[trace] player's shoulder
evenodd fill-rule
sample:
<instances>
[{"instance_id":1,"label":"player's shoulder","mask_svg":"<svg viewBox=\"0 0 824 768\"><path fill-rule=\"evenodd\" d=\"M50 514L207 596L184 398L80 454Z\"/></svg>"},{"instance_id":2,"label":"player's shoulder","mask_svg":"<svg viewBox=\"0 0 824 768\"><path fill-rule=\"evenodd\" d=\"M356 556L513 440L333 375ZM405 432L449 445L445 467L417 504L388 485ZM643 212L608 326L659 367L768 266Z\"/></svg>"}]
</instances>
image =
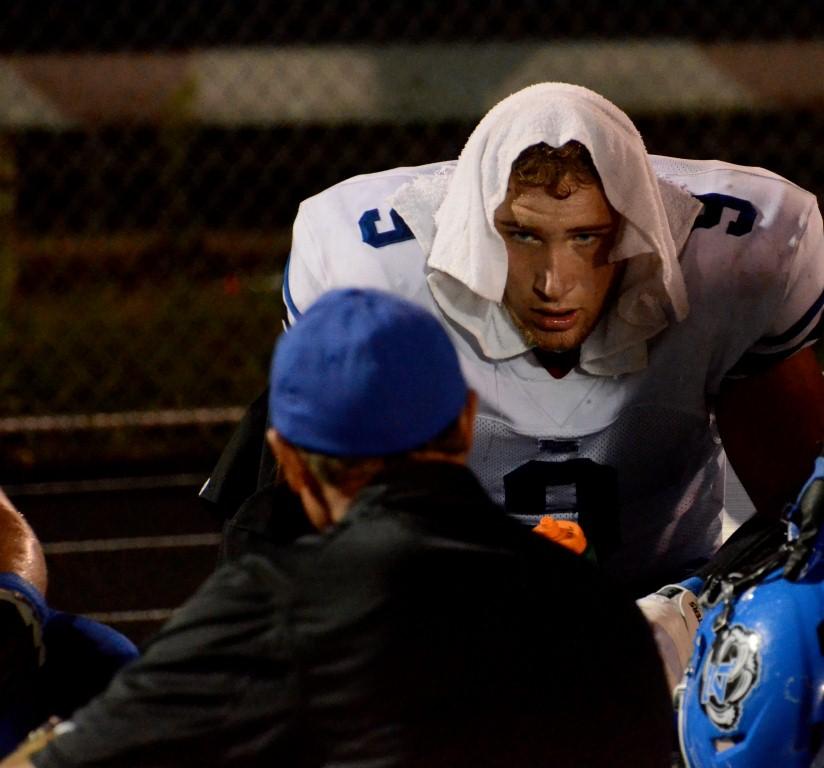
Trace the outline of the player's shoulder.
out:
<instances>
[{"instance_id":1,"label":"player's shoulder","mask_svg":"<svg viewBox=\"0 0 824 768\"><path fill-rule=\"evenodd\" d=\"M303 201L294 223L291 253L284 277L283 297L291 319L298 317L322 292L339 287L354 286L384 289L404 296L425 306L431 303L424 272L425 255L412 230L394 208L392 200L396 191L422 177L448 171L451 163L443 162L415 167L403 167L377 173L365 174L345 180Z\"/></svg>"},{"instance_id":2,"label":"player's shoulder","mask_svg":"<svg viewBox=\"0 0 824 768\"><path fill-rule=\"evenodd\" d=\"M762 167L741 165L719 160L700 160L651 155L650 160L656 175L685 189L703 201L715 201L723 205L725 201L731 206L750 204L768 220L772 221L787 215L791 218L811 208L817 202L814 195L783 176Z\"/></svg>"},{"instance_id":3,"label":"player's shoulder","mask_svg":"<svg viewBox=\"0 0 824 768\"><path fill-rule=\"evenodd\" d=\"M361 174L345 179L305 199L300 206L301 213L310 212L314 213L342 207L353 210L365 207L378 207L401 187L419 177L438 173L454 165L454 161L442 161L418 166L405 166L377 172Z\"/></svg>"}]
</instances>

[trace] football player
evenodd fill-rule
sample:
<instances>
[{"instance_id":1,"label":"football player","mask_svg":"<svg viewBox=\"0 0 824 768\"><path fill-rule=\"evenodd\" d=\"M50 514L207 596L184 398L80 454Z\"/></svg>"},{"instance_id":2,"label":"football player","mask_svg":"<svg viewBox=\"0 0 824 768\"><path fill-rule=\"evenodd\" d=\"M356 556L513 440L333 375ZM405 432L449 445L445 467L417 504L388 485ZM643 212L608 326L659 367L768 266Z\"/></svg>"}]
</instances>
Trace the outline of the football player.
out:
<instances>
[{"instance_id":1,"label":"football player","mask_svg":"<svg viewBox=\"0 0 824 768\"><path fill-rule=\"evenodd\" d=\"M714 555L722 541L726 453L758 511L747 532L778 516L784 502L800 484L824 434L824 382L812 346L821 333L824 298L824 234L815 196L762 168L649 155L635 126L621 110L596 93L575 85L544 82L505 98L480 121L458 160L365 175L346 180L301 203L282 291L291 323L324 291L339 286L369 286L391 290L424 306L442 320L456 346L468 381L480 396L471 465L492 497L523 523L533 525L545 514L580 523L602 567L636 596L692 576ZM231 514L254 490L266 408L259 400L201 494ZM239 529L269 535L261 518L273 501L264 472L261 492L270 496Z\"/></svg>"}]
</instances>

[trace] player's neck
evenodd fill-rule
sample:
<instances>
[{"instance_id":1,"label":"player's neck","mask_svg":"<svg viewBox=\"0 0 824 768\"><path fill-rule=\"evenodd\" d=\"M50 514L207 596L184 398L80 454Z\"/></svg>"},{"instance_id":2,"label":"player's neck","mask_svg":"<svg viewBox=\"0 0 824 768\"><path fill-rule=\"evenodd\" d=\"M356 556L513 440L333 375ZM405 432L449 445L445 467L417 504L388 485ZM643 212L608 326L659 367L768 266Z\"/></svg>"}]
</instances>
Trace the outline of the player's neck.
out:
<instances>
[{"instance_id":1,"label":"player's neck","mask_svg":"<svg viewBox=\"0 0 824 768\"><path fill-rule=\"evenodd\" d=\"M559 379L565 376L578 364L580 356L580 348L575 349L563 352L553 352L537 349L533 350L537 359L541 364L553 378Z\"/></svg>"}]
</instances>

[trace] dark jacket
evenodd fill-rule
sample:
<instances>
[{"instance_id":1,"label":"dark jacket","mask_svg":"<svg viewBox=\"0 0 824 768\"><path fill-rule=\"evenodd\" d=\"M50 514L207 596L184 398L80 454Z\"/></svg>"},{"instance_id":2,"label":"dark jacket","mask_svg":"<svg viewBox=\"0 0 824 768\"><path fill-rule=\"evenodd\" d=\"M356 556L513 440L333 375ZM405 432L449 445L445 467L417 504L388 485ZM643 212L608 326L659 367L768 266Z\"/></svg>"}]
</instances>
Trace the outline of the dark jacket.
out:
<instances>
[{"instance_id":1,"label":"dark jacket","mask_svg":"<svg viewBox=\"0 0 824 768\"><path fill-rule=\"evenodd\" d=\"M320 535L305 536L267 557L245 556L222 567L149 645L142 659L123 671L105 695L75 716L76 731L60 737L34 759L38 766L91 765L143 766L220 765L315 766L451 766L666 766L669 762L672 715L664 678L650 631L633 603L612 593L585 561L515 524L488 500L469 470L451 464L419 463L381 477L359 494L343 522Z\"/></svg>"}]
</instances>

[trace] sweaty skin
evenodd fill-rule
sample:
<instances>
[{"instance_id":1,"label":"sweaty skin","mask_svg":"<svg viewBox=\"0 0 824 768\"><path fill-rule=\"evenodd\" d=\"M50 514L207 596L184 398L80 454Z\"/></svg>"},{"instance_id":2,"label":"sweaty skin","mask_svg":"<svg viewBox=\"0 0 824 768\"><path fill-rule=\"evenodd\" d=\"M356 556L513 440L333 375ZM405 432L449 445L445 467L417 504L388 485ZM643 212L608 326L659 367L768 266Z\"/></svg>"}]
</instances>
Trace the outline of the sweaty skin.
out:
<instances>
[{"instance_id":1,"label":"sweaty skin","mask_svg":"<svg viewBox=\"0 0 824 768\"><path fill-rule=\"evenodd\" d=\"M31 583L39 591L45 595L47 586L47 569L41 546L34 532L23 516L16 508L0 487L0 572L11 572Z\"/></svg>"},{"instance_id":2,"label":"sweaty skin","mask_svg":"<svg viewBox=\"0 0 824 768\"><path fill-rule=\"evenodd\" d=\"M551 197L543 187L510 182L505 200L495 211L494 224L505 243L508 259L508 273L504 301L527 343L544 352L565 353L577 351L598 322L613 286L620 275L618 265L608 261L620 218L608 202L599 184L578 185L568 180L573 192L564 198Z\"/></svg>"}]
</instances>

